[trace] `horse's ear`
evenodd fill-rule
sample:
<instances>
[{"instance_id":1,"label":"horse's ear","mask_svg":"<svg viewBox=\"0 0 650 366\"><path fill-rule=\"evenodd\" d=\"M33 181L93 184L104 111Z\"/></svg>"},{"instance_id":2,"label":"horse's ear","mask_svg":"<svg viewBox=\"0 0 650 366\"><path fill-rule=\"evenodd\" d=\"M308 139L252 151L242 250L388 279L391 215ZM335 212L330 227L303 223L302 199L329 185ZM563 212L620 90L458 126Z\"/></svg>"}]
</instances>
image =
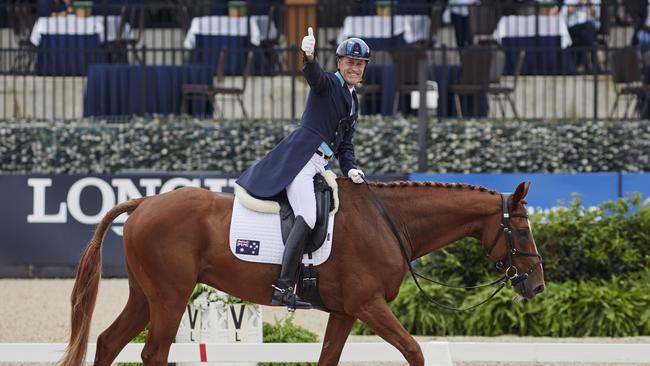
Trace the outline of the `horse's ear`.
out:
<instances>
[{"instance_id":1,"label":"horse's ear","mask_svg":"<svg viewBox=\"0 0 650 366\"><path fill-rule=\"evenodd\" d=\"M516 189L513 195L513 199L512 200L513 204L519 203L522 200L526 197L529 188L531 183L529 182L521 182Z\"/></svg>"}]
</instances>

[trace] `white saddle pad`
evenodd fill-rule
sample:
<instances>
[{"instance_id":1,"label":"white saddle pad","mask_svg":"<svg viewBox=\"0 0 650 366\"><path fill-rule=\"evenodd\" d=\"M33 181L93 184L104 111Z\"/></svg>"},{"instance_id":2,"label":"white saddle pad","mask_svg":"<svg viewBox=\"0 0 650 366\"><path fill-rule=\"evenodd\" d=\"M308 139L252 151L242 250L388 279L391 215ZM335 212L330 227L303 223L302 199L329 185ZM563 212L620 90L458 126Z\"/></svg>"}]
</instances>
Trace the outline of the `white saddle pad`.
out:
<instances>
[{"instance_id":1,"label":"white saddle pad","mask_svg":"<svg viewBox=\"0 0 650 366\"><path fill-rule=\"evenodd\" d=\"M281 231L279 213L264 213L252 210L244 206L236 195L234 201L230 232L230 248L233 254L241 260L253 262L277 264L281 263L284 248ZM307 254L303 258L303 263L318 265L326 261L330 254L331 250L335 213L330 213L327 233L323 245L311 255L313 259L309 260Z\"/></svg>"}]
</instances>

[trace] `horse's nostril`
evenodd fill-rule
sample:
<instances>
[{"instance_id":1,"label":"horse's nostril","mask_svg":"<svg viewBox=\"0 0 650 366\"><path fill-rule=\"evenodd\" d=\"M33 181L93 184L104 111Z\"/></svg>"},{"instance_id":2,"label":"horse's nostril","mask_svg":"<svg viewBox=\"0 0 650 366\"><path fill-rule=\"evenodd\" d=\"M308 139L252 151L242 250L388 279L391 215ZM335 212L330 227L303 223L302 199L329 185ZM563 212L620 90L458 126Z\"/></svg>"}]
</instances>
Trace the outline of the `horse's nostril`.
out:
<instances>
[{"instance_id":1,"label":"horse's nostril","mask_svg":"<svg viewBox=\"0 0 650 366\"><path fill-rule=\"evenodd\" d=\"M544 284L542 284L534 288L534 292L535 294L539 294L543 292L545 288Z\"/></svg>"}]
</instances>

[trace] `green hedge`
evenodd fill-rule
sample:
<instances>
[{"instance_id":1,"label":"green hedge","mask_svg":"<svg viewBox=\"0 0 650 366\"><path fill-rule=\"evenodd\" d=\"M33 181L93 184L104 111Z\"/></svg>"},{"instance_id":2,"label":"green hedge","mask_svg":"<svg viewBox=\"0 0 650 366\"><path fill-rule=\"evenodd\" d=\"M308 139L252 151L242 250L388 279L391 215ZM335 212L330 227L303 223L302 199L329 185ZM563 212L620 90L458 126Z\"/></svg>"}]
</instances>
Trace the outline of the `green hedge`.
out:
<instances>
[{"instance_id":1,"label":"green hedge","mask_svg":"<svg viewBox=\"0 0 650 366\"><path fill-rule=\"evenodd\" d=\"M131 123L111 124L95 121L65 122L0 122L0 171L9 172L66 173L111 173L126 169L145 169L171 171L211 171L227 174L238 174L268 151L296 126L296 121L203 121L176 119L134 119ZM428 155L429 171L444 172L539 172L650 171L650 121L619 122L578 122L562 123L538 121L520 122L460 121L431 122ZM359 163L365 171L375 173L402 173L417 170L417 121L413 119L368 117L360 121L355 141Z\"/></svg>"},{"instance_id":2,"label":"green hedge","mask_svg":"<svg viewBox=\"0 0 650 366\"><path fill-rule=\"evenodd\" d=\"M549 282L560 282L572 280L601 279L609 280L615 276L637 272L650 267L650 207L642 204L640 195L634 197L621 199L604 203L598 206L589 208L582 207L580 200L576 198L568 205L549 212L532 214L531 219L532 230L540 253L543 257L545 277ZM496 277L496 271L491 261L485 257L484 251L477 239L466 238L420 259L416 265L417 270L436 278L452 283L470 285L483 282Z\"/></svg>"},{"instance_id":3,"label":"green hedge","mask_svg":"<svg viewBox=\"0 0 650 366\"><path fill-rule=\"evenodd\" d=\"M496 336L506 334L529 336L569 337L604 336L613 337L650 335L650 271L646 271L625 277L616 277L609 281L598 280L577 282L547 283L546 291L531 301L515 301L511 290L505 289L487 303L473 310L462 312L448 311L428 303L418 291L411 279L405 281L398 296L390 305L402 324L413 334L443 336L459 335L478 336ZM435 298L453 306L467 306L475 304L488 297L495 290L487 289L479 291L448 289L424 282L423 288ZM368 334L372 333L358 321L352 331L357 334Z\"/></svg>"}]
</instances>

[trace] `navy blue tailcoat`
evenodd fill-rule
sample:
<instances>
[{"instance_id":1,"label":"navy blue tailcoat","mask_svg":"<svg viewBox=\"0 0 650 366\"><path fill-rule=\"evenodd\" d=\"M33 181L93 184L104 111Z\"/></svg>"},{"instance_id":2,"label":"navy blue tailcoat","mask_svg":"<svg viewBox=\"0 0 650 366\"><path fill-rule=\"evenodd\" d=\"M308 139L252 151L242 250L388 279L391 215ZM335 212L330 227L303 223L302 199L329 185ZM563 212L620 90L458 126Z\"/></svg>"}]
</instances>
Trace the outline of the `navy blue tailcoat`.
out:
<instances>
[{"instance_id":1,"label":"navy blue tailcoat","mask_svg":"<svg viewBox=\"0 0 650 366\"><path fill-rule=\"evenodd\" d=\"M315 58L313 62L305 62L303 69L304 76L311 88L301 120L300 126L290 133L272 150L263 158L250 167L235 181L250 193L258 197L267 198L275 196L281 192L291 183L298 173L307 163L323 141L329 144L338 160L343 174L347 176L349 170L356 167L356 161L352 139L355 130L357 113L351 116L352 96L341 74L324 71Z\"/></svg>"}]
</instances>

